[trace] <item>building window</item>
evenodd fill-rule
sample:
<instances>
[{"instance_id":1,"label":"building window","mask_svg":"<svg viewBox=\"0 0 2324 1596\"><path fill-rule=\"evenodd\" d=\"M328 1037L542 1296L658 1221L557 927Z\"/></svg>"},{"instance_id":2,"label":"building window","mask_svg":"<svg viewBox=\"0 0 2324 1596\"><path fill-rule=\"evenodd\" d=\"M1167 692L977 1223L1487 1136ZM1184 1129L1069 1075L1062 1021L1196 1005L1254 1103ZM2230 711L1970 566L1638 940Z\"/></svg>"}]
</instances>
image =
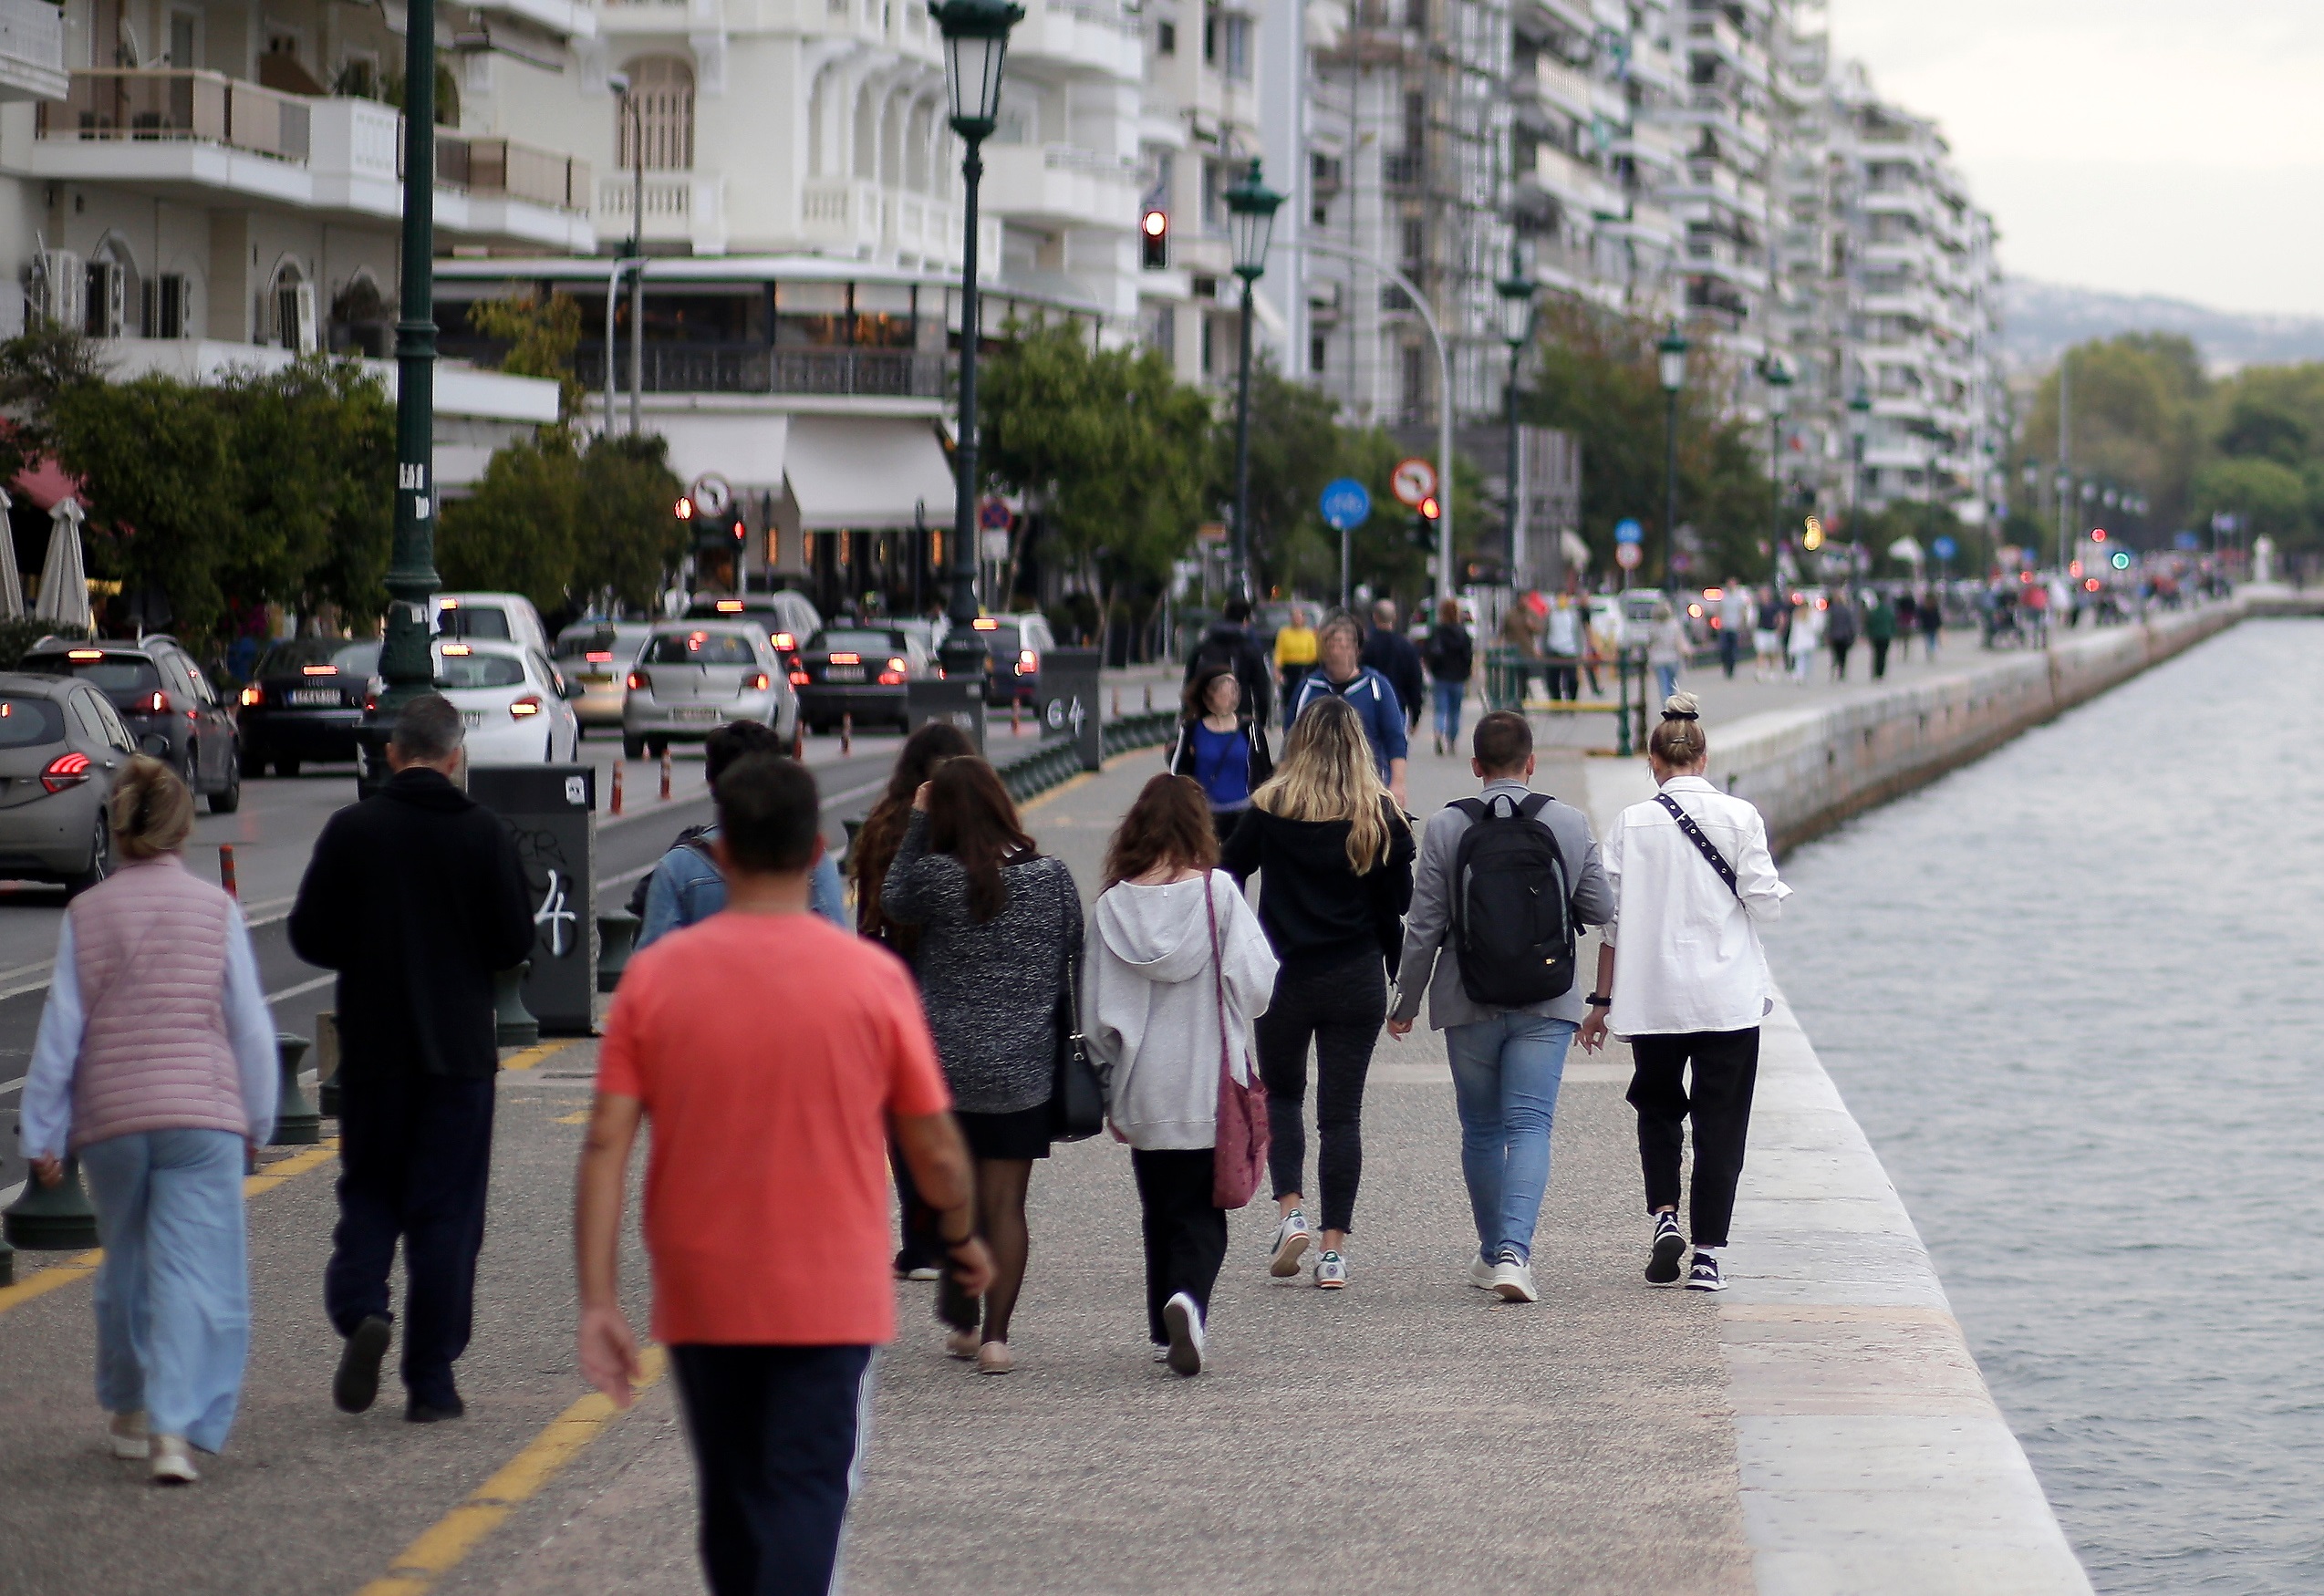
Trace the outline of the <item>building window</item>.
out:
<instances>
[{"instance_id":1,"label":"building window","mask_svg":"<svg viewBox=\"0 0 2324 1596\"><path fill-rule=\"evenodd\" d=\"M1208 7L1205 12L1203 28L1203 60L1208 65L1216 65L1219 57L1219 17L1216 7Z\"/></svg>"},{"instance_id":2,"label":"building window","mask_svg":"<svg viewBox=\"0 0 2324 1596\"><path fill-rule=\"evenodd\" d=\"M1205 161L1202 171L1200 214L1203 229L1208 233L1218 233L1224 227L1223 181L1221 164L1214 161Z\"/></svg>"},{"instance_id":3,"label":"building window","mask_svg":"<svg viewBox=\"0 0 2324 1596\"><path fill-rule=\"evenodd\" d=\"M1175 56L1177 47L1177 29L1174 22L1165 20L1157 23L1156 54L1166 57Z\"/></svg>"},{"instance_id":4,"label":"building window","mask_svg":"<svg viewBox=\"0 0 2324 1596\"><path fill-rule=\"evenodd\" d=\"M1214 331L1217 319L1206 314L1200 317L1199 360L1200 372L1206 378L1215 377Z\"/></svg>"},{"instance_id":5,"label":"building window","mask_svg":"<svg viewBox=\"0 0 2324 1596\"><path fill-rule=\"evenodd\" d=\"M145 337L180 340L192 335L191 316L187 281L182 275L166 274L146 284L143 320Z\"/></svg>"},{"instance_id":6,"label":"building window","mask_svg":"<svg viewBox=\"0 0 2324 1596\"><path fill-rule=\"evenodd\" d=\"M1225 50L1224 73L1230 80L1248 80L1251 74L1250 51L1250 20L1242 16L1229 16L1224 18Z\"/></svg>"},{"instance_id":7,"label":"building window","mask_svg":"<svg viewBox=\"0 0 2324 1596\"><path fill-rule=\"evenodd\" d=\"M617 107L618 130L617 165L627 171L639 163L633 140L642 138L643 166L648 170L690 171L694 161L694 76L690 63L677 57L655 57L631 62L627 68L630 81L629 97Z\"/></svg>"},{"instance_id":8,"label":"building window","mask_svg":"<svg viewBox=\"0 0 2324 1596\"><path fill-rule=\"evenodd\" d=\"M1403 405L1407 415L1419 412L1427 399L1426 350L1416 345L1407 345L1401 347Z\"/></svg>"},{"instance_id":9,"label":"building window","mask_svg":"<svg viewBox=\"0 0 2324 1596\"><path fill-rule=\"evenodd\" d=\"M1173 361L1176 358L1176 306L1166 303L1156 306L1148 317L1145 340L1148 346Z\"/></svg>"},{"instance_id":10,"label":"building window","mask_svg":"<svg viewBox=\"0 0 2324 1596\"><path fill-rule=\"evenodd\" d=\"M268 296L267 342L296 353L311 352L318 348L316 306L313 285L305 280L297 265L286 264L281 270Z\"/></svg>"},{"instance_id":11,"label":"building window","mask_svg":"<svg viewBox=\"0 0 2324 1596\"><path fill-rule=\"evenodd\" d=\"M1328 339L1325 335L1318 333L1311 335L1310 354L1310 375L1320 376L1325 373Z\"/></svg>"},{"instance_id":12,"label":"building window","mask_svg":"<svg viewBox=\"0 0 2324 1596\"><path fill-rule=\"evenodd\" d=\"M1424 264L1427 252L1427 229L1425 220L1420 218L1406 218L1401 226L1402 255L1401 264L1406 271L1416 270Z\"/></svg>"}]
</instances>

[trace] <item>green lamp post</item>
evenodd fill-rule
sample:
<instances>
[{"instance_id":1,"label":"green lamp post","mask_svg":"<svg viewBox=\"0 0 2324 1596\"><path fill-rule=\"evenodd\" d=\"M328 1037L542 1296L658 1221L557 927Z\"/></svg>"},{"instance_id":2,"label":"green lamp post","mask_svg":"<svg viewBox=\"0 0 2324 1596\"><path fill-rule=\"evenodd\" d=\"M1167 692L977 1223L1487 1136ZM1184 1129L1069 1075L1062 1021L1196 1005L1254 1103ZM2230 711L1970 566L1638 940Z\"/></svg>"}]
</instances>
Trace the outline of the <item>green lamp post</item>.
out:
<instances>
[{"instance_id":1,"label":"green lamp post","mask_svg":"<svg viewBox=\"0 0 2324 1596\"><path fill-rule=\"evenodd\" d=\"M1772 525L1769 555L1771 574L1775 571L1786 533L1781 474L1783 423L1788 411L1789 395L1794 379L1786 364L1770 354L1762 368L1768 390L1767 402L1770 424L1770 449L1769 464L1772 512Z\"/></svg>"},{"instance_id":2,"label":"green lamp post","mask_svg":"<svg viewBox=\"0 0 2324 1596\"><path fill-rule=\"evenodd\" d=\"M1666 334L1656 345L1659 380L1666 399L1665 509L1663 533L1663 585L1665 589L1676 589L1675 554L1676 551L1678 397L1685 383L1686 357L1691 346L1681 331L1676 317L1670 318Z\"/></svg>"},{"instance_id":3,"label":"green lamp post","mask_svg":"<svg viewBox=\"0 0 2324 1596\"><path fill-rule=\"evenodd\" d=\"M1273 218L1285 196L1263 186L1261 161L1253 157L1242 181L1229 189L1224 197L1229 212L1229 239L1233 270L1241 282L1234 517L1235 555L1241 595L1248 600L1253 597L1249 533L1249 430L1254 284L1264 273Z\"/></svg>"},{"instance_id":4,"label":"green lamp post","mask_svg":"<svg viewBox=\"0 0 2324 1596\"><path fill-rule=\"evenodd\" d=\"M1511 575L1521 586L1530 574L1530 550L1524 544L1523 491L1519 433L1518 382L1522 358L1534 332L1538 285L1526 272L1521 245L1512 241L1510 275L1496 280L1494 287L1501 309L1503 338L1510 351L1510 366L1504 391L1507 441L1507 517ZM1438 554L1448 572L1451 554L1448 540ZM1449 580L1438 591L1449 591Z\"/></svg>"}]
</instances>

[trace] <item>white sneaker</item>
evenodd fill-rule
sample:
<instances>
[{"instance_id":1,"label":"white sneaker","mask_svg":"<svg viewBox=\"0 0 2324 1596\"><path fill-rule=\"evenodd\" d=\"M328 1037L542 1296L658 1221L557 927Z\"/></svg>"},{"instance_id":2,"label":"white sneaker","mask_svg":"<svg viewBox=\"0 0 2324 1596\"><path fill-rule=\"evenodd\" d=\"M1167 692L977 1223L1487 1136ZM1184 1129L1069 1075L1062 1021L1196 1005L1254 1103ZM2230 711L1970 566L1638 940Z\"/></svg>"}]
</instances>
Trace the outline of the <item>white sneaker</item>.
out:
<instances>
[{"instance_id":1,"label":"white sneaker","mask_svg":"<svg viewBox=\"0 0 2324 1596\"><path fill-rule=\"evenodd\" d=\"M1164 1363L1168 1361L1171 1352L1170 1346L1167 1343L1160 1343L1153 1346L1151 1350L1153 1363Z\"/></svg>"},{"instance_id":2,"label":"white sneaker","mask_svg":"<svg viewBox=\"0 0 2324 1596\"><path fill-rule=\"evenodd\" d=\"M1328 1250L1322 1253L1314 1270L1314 1284L1321 1290L1342 1290L1348 1284L1348 1270L1344 1259L1338 1251Z\"/></svg>"},{"instance_id":3,"label":"white sneaker","mask_svg":"<svg viewBox=\"0 0 2324 1596\"><path fill-rule=\"evenodd\" d=\"M151 1455L146 1414L141 1411L110 1415L109 1422L109 1438L111 1456L124 1460L145 1460Z\"/></svg>"},{"instance_id":4,"label":"white sneaker","mask_svg":"<svg viewBox=\"0 0 2324 1596\"><path fill-rule=\"evenodd\" d=\"M150 1437L150 1479L155 1485L180 1485L194 1483L199 1477L192 1461L191 1448L184 1437L158 1435Z\"/></svg>"},{"instance_id":5,"label":"white sneaker","mask_svg":"<svg viewBox=\"0 0 2324 1596\"><path fill-rule=\"evenodd\" d=\"M1178 1292L1167 1301L1163 1310L1164 1323L1170 1338L1167 1357L1168 1367L1184 1377L1200 1373L1204 1363L1205 1332L1200 1308L1188 1293Z\"/></svg>"},{"instance_id":6,"label":"white sneaker","mask_svg":"<svg viewBox=\"0 0 2324 1596\"><path fill-rule=\"evenodd\" d=\"M1274 1278L1291 1278L1298 1274L1302 1260L1312 1238L1302 1210L1293 1209L1282 1218L1271 1246L1271 1259L1269 1271Z\"/></svg>"},{"instance_id":7,"label":"white sneaker","mask_svg":"<svg viewBox=\"0 0 2324 1596\"><path fill-rule=\"evenodd\" d=\"M1529 1264L1518 1259L1513 1251L1505 1251L1495 1268L1492 1288L1498 1296L1505 1301L1531 1303L1539 1301Z\"/></svg>"},{"instance_id":8,"label":"white sneaker","mask_svg":"<svg viewBox=\"0 0 2324 1596\"><path fill-rule=\"evenodd\" d=\"M1495 1290L1498 1275L1497 1265L1480 1255L1473 1259L1468 1277L1468 1283L1474 1288L1486 1290Z\"/></svg>"}]
</instances>

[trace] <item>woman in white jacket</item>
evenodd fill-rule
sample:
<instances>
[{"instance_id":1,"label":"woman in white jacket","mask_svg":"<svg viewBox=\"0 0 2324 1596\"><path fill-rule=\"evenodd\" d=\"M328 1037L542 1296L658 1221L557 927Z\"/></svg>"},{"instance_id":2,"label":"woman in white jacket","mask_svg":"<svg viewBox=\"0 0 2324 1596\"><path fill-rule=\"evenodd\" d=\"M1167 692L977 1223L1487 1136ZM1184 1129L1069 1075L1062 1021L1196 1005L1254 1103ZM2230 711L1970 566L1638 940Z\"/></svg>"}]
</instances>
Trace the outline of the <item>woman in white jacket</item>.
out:
<instances>
[{"instance_id":1,"label":"woman in white jacket","mask_svg":"<svg viewBox=\"0 0 2324 1596\"><path fill-rule=\"evenodd\" d=\"M1213 1200L1213 1162L1221 1052L1239 1083L1250 1080L1250 1021L1267 1008L1278 967L1261 926L1230 876L1215 869L1219 851L1203 789L1188 778L1163 774L1148 782L1111 840L1085 958L1084 1031L1093 1056L1109 1073L1109 1116L1115 1137L1130 1145L1143 1217L1149 1335L1157 1359L1185 1376L1201 1371L1209 1301L1228 1245L1228 1218Z\"/></svg>"}]
</instances>

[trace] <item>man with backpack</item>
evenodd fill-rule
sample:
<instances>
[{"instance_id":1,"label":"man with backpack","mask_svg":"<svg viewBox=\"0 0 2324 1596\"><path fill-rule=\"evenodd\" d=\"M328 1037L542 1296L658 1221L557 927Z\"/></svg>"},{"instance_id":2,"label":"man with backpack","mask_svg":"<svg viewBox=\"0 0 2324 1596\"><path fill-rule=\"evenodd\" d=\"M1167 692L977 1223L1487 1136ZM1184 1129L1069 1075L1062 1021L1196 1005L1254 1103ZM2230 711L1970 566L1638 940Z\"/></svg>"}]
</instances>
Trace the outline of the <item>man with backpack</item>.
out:
<instances>
[{"instance_id":1,"label":"man with backpack","mask_svg":"<svg viewBox=\"0 0 2324 1596\"><path fill-rule=\"evenodd\" d=\"M1614 903L1587 819L1581 811L1529 788L1536 767L1530 727L1520 714L1502 710L1484 715L1474 729L1472 769L1482 783L1478 795L1451 803L1430 820L1424 837L1387 1031L1399 1041L1409 1033L1426 991L1431 1026L1445 1031L1462 1131L1462 1164L1479 1244L1468 1281L1511 1302L1537 1300L1529 1259L1549 1174L1551 1130L1567 1050L1587 1011L1583 988L1576 982L1576 947L1581 929L1610 918Z\"/></svg>"},{"instance_id":2,"label":"man with backpack","mask_svg":"<svg viewBox=\"0 0 2324 1596\"><path fill-rule=\"evenodd\" d=\"M1184 682L1189 686L1204 669L1222 665L1233 670L1240 690L1242 710L1263 730L1271 719L1274 699L1273 665L1249 631L1252 610L1248 601L1239 596L1227 600L1220 622L1210 627L1188 658Z\"/></svg>"},{"instance_id":3,"label":"man with backpack","mask_svg":"<svg viewBox=\"0 0 2324 1596\"><path fill-rule=\"evenodd\" d=\"M673 929L696 924L726 907L727 886L711 853L716 826L698 825L682 829L662 858L633 891L628 907L641 921L635 951L640 951ZM747 753L784 754L789 751L772 728L756 721L733 721L711 732L705 743L706 781L712 789L725 771ZM810 910L845 928L853 928L836 862L826 849L814 862L810 879Z\"/></svg>"}]
</instances>

